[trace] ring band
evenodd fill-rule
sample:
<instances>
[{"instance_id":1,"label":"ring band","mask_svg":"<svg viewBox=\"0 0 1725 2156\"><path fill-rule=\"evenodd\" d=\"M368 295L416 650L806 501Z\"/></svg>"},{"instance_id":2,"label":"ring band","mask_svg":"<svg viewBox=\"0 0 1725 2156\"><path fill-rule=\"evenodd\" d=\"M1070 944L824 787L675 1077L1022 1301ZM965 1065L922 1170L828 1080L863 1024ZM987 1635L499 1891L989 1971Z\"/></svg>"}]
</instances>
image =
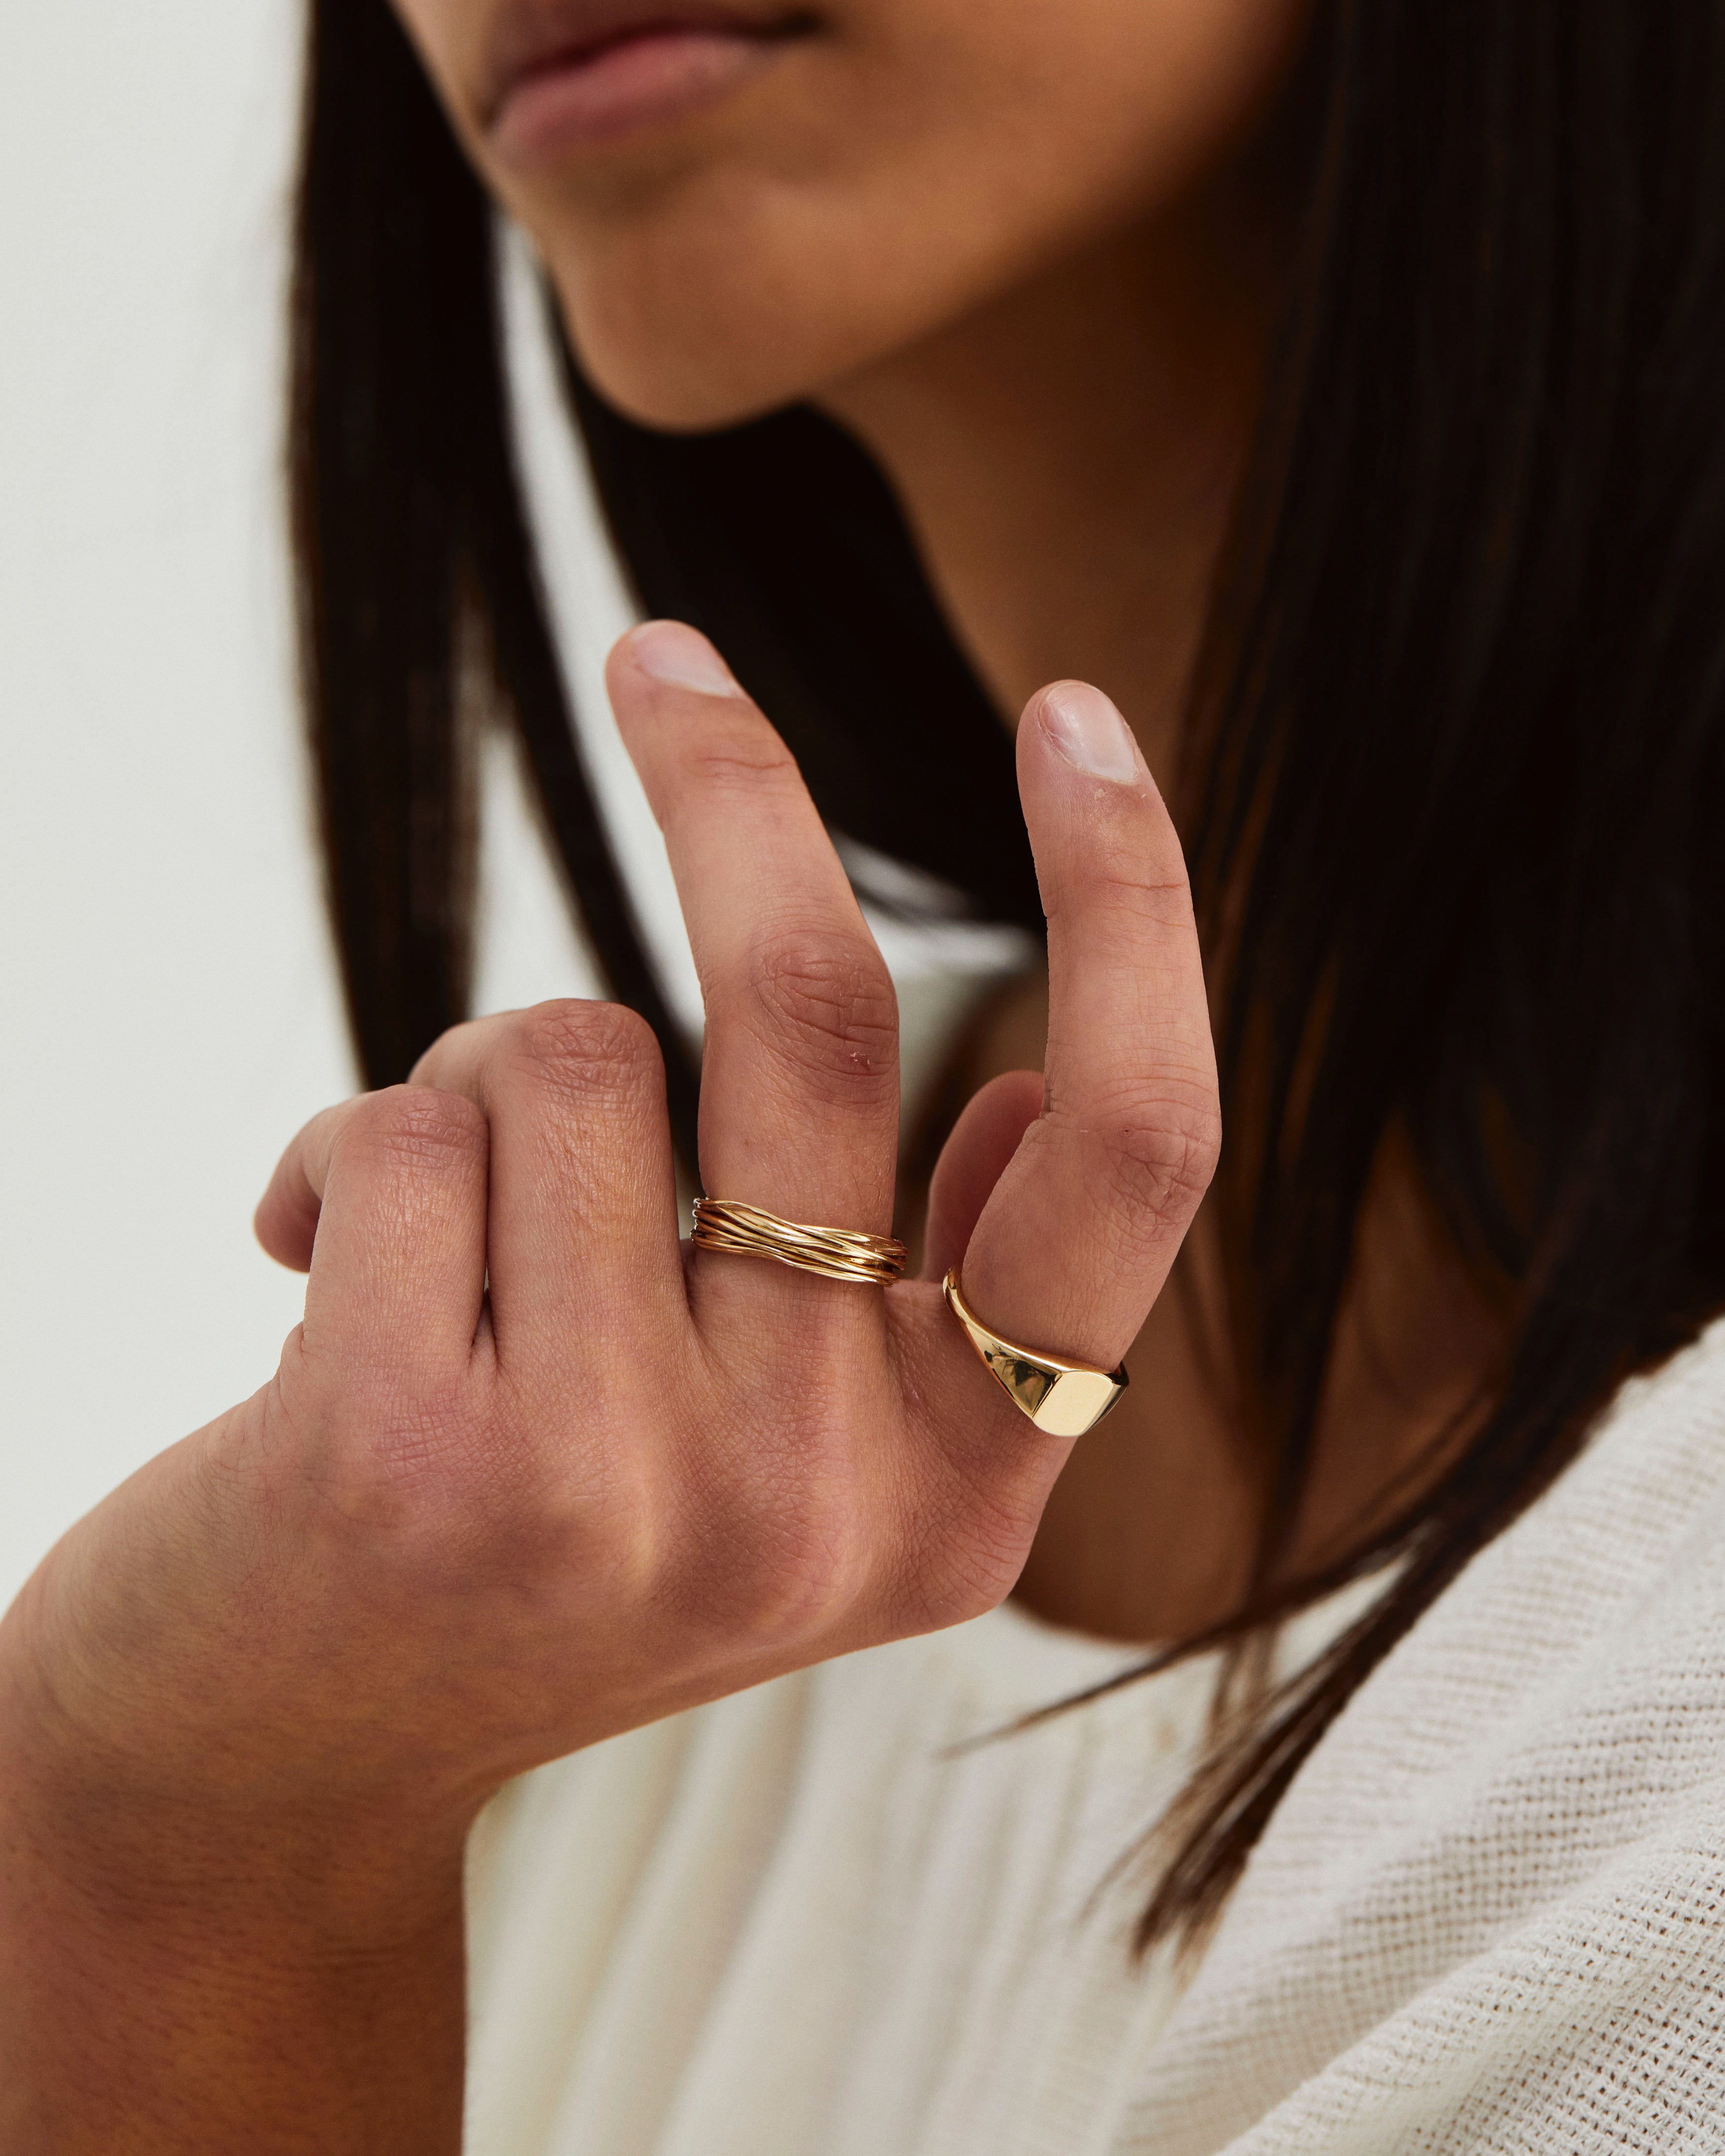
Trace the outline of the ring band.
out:
<instances>
[{"instance_id":1,"label":"ring band","mask_svg":"<svg viewBox=\"0 0 1725 2156\"><path fill-rule=\"evenodd\" d=\"M1034 1351L1000 1337L984 1327L964 1300L957 1268L947 1273L943 1284L944 1296L982 1361L1014 1402L1037 1428L1053 1436L1075 1439L1088 1433L1112 1409L1130 1382L1124 1363L1111 1372Z\"/></svg>"},{"instance_id":2,"label":"ring band","mask_svg":"<svg viewBox=\"0 0 1725 2156\"><path fill-rule=\"evenodd\" d=\"M766 1258L830 1279L871 1285L886 1286L902 1276L907 1259L906 1245L896 1239L839 1229L790 1222L747 1204L703 1198L694 1202L692 1241L696 1249Z\"/></svg>"}]
</instances>

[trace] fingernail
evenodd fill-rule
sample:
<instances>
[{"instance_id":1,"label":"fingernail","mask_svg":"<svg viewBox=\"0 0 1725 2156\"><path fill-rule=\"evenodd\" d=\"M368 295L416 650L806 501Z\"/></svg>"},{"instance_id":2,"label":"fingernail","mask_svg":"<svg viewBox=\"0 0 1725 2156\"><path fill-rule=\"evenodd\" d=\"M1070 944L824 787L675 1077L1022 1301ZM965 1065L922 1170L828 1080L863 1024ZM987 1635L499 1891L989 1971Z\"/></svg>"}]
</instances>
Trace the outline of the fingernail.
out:
<instances>
[{"instance_id":1,"label":"fingernail","mask_svg":"<svg viewBox=\"0 0 1725 2156\"><path fill-rule=\"evenodd\" d=\"M644 672L659 681L708 695L742 697L744 693L711 643L696 629L675 620L655 620L637 628L629 639L629 654Z\"/></svg>"},{"instance_id":2,"label":"fingernail","mask_svg":"<svg viewBox=\"0 0 1725 2156\"><path fill-rule=\"evenodd\" d=\"M1068 763L1086 774L1117 783L1129 783L1137 777L1138 767L1132 736L1113 702L1098 689L1079 680L1065 680L1044 690L1041 699L1042 720L1049 735Z\"/></svg>"}]
</instances>

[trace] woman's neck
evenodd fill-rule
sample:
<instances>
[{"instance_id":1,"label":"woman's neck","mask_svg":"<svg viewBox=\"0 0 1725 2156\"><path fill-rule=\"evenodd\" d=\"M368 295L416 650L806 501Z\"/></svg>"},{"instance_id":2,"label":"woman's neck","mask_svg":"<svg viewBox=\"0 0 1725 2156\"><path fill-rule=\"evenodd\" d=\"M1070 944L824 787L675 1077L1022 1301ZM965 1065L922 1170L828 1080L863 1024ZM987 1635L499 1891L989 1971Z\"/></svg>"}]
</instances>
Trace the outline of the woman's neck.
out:
<instances>
[{"instance_id":1,"label":"woman's neck","mask_svg":"<svg viewBox=\"0 0 1725 2156\"><path fill-rule=\"evenodd\" d=\"M1270 248L1242 237L1240 215L1216 200L1193 210L1181 224L1101 245L830 393L826 407L867 444L896 485L948 617L1008 718L1044 680L1071 675L1098 682L1121 704L1165 788L1178 762L1183 711L1209 592L1258 399L1275 284ZM1205 1209L1173 1293L1164 1293L1131 1355L1139 1384L1109 1424L1080 1447L1055 1489L1018 1592L1043 1616L1087 1631L1139 1640L1183 1635L1227 1615L1245 1589L1264 1502L1264 1465L1244 1442L1219 1292L1215 1224ZM1340 1315L1332 1380L1291 1555L1296 1564L1322 1560L1429 1466L1434 1434L1464 1425L1493 1354L1498 1330L1436 1231L1410 1163L1387 1158L1362 1219L1360 1277ZM1004 1003L973 1043L968 1083L1040 1061L1045 1009L1036 982Z\"/></svg>"},{"instance_id":2,"label":"woman's neck","mask_svg":"<svg viewBox=\"0 0 1725 2156\"><path fill-rule=\"evenodd\" d=\"M1097 681L1125 710L1164 784L1176 754L1181 711L1230 499L1257 399L1269 305L1268 277L1245 270L1264 250L1241 244L1241 211L1209 199L1167 225L1113 240L1034 280L914 347L832 389L823 403L870 447L896 485L948 618L1009 722L1037 685L1067 675Z\"/></svg>"}]
</instances>

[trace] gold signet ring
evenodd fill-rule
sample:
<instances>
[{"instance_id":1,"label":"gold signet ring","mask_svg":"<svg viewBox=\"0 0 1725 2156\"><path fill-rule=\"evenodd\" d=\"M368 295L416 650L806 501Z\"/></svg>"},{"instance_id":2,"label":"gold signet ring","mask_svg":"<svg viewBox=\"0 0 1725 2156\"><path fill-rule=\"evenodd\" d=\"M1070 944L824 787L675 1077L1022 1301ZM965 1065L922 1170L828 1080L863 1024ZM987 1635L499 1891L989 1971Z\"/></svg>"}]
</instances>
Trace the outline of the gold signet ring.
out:
<instances>
[{"instance_id":1,"label":"gold signet ring","mask_svg":"<svg viewBox=\"0 0 1725 2156\"><path fill-rule=\"evenodd\" d=\"M855 1231L791 1222L745 1204L702 1198L694 1203L691 1243L704 1250L767 1258L827 1278L870 1285L888 1285L902 1275L907 1258L906 1246L896 1239Z\"/></svg>"},{"instance_id":2,"label":"gold signet ring","mask_svg":"<svg viewBox=\"0 0 1725 2156\"><path fill-rule=\"evenodd\" d=\"M1041 1431L1061 1438L1079 1438L1092 1430L1115 1406L1130 1382L1123 1363L1111 1372L1037 1352L1001 1338L984 1327L964 1300L957 1268L947 1273L942 1286L945 1297L982 1361L1017 1406Z\"/></svg>"}]
</instances>

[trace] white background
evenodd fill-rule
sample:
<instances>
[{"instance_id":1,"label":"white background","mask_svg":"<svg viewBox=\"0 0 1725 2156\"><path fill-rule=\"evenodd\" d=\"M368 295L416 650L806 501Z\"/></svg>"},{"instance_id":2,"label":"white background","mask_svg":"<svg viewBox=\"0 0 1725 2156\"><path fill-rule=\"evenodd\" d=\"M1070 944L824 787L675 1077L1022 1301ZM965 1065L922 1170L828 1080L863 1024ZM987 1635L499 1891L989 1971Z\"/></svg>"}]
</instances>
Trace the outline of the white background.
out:
<instances>
[{"instance_id":1,"label":"white background","mask_svg":"<svg viewBox=\"0 0 1725 2156\"><path fill-rule=\"evenodd\" d=\"M298 1312L299 1288L251 1245L247 1217L275 1153L299 1121L351 1084L321 926L292 716L287 620L276 531L278 311L297 48L296 9L280 0L183 0L159 9L57 0L0 9L0 985L5 1025L0 1152L0 1597L7 1599L49 1540L135 1465L262 1382Z\"/></svg>"},{"instance_id":2,"label":"white background","mask_svg":"<svg viewBox=\"0 0 1725 2156\"><path fill-rule=\"evenodd\" d=\"M297 0L181 0L162 9L60 0L0 8L0 701L5 749L0 834L0 1604L57 1535L135 1466L264 1382L300 1309L302 1286L255 1249L249 1217L280 1148L302 1121L353 1084L318 893L296 721L280 515L280 313L299 58ZM510 788L494 787L488 845L517 864L493 901L487 1002L512 1003L593 986ZM593 651L618 623L620 596L600 589Z\"/></svg>"}]
</instances>

